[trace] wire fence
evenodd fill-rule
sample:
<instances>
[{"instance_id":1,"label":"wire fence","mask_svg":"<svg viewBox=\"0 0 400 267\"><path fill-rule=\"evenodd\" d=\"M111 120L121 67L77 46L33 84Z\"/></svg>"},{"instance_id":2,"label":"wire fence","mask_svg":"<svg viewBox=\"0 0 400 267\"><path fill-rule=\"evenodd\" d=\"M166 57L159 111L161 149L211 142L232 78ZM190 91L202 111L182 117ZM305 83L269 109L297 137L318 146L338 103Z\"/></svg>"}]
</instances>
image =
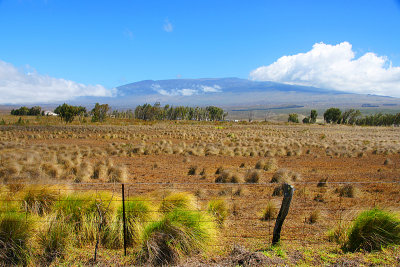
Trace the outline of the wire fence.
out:
<instances>
[{"instance_id":1,"label":"wire fence","mask_svg":"<svg viewBox=\"0 0 400 267\"><path fill-rule=\"evenodd\" d=\"M80 225L79 231L87 236L87 241L83 241L82 245L92 246L97 238L100 223L104 232L110 224L117 225L126 243L126 235L132 233L126 230L132 218L144 211L143 206L147 206L146 215L140 220L143 225L159 220L171 206L179 206L183 209L204 213L210 213L210 202L219 200L226 208L226 213L220 214L224 209L217 209L211 216L199 217L198 223L215 221L215 216L221 220L217 233L216 240L212 245L219 249L229 248L236 244L257 249L271 245L275 221L283 198L281 184L273 183L161 183L129 183L121 184L99 183L88 183L84 184L51 184L41 185L19 184L9 184L1 186L0 203L0 217L7 212L24 214L27 221L44 224L52 219L48 214L64 209L66 218ZM323 181L318 183L312 182L296 182L292 183L295 190L288 215L283 225L280 241L300 246L306 246L315 244L328 245L328 232L335 228L347 228L361 211L376 207L395 212L400 212L400 181L362 182L329 182ZM81 227L90 222L95 228L91 236ZM177 197L170 197L177 192L186 192L187 200ZM75 218L74 208L78 209L80 218ZM42 228L38 227L32 233L38 232ZM121 242L116 248L123 249ZM181 204L189 200L190 205ZM132 246L132 242L128 242L127 247ZM95 216L89 217L90 211ZM101 243L99 247L107 247Z\"/></svg>"}]
</instances>

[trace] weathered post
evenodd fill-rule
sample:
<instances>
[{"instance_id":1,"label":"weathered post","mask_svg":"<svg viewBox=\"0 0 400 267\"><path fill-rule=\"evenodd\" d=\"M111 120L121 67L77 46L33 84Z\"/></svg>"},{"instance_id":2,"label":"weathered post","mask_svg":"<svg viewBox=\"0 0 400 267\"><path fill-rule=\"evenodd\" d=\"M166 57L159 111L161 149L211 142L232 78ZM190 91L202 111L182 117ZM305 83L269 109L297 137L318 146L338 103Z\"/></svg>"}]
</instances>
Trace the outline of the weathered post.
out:
<instances>
[{"instance_id":1,"label":"weathered post","mask_svg":"<svg viewBox=\"0 0 400 267\"><path fill-rule=\"evenodd\" d=\"M123 233L124 249L124 256L126 256L126 238L127 240L126 236L127 232L126 228L126 224L125 207L125 201L124 188L124 184L122 184L122 199L123 215Z\"/></svg>"},{"instance_id":2,"label":"weathered post","mask_svg":"<svg viewBox=\"0 0 400 267\"><path fill-rule=\"evenodd\" d=\"M272 245L274 245L278 243L280 239L280 235L283 223L288 213L293 195L294 187L286 183L284 184L283 185L283 193L284 195L279 213L277 217L273 233Z\"/></svg>"}]
</instances>

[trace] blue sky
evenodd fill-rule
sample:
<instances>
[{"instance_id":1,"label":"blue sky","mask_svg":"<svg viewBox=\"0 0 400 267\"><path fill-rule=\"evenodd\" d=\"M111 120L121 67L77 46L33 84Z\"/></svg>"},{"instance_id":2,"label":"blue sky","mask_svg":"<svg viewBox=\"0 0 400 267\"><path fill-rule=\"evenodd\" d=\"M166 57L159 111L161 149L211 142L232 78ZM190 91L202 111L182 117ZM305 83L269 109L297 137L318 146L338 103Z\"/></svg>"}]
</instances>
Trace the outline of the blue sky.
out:
<instances>
[{"instance_id":1,"label":"blue sky","mask_svg":"<svg viewBox=\"0 0 400 267\"><path fill-rule=\"evenodd\" d=\"M33 72L40 77L60 78L84 85L74 90L94 90L100 95L104 93L102 88L88 89L85 85L101 85L107 90L126 83L148 79L198 78L205 77L236 77L263 80L275 78L269 74L254 75L254 71L263 66L269 66L282 57L310 52L315 44L321 43L334 46L347 41L356 59L370 52L379 57L385 57L384 67L400 65L400 3L394 0L348 0L256 1L207 1L133 1L17 0L0 0L0 59L7 70L13 68L21 74ZM321 84L300 79L300 83L330 87L328 80ZM297 83L293 77L278 77L276 81ZM397 68L386 79L397 81Z\"/></svg>"}]
</instances>

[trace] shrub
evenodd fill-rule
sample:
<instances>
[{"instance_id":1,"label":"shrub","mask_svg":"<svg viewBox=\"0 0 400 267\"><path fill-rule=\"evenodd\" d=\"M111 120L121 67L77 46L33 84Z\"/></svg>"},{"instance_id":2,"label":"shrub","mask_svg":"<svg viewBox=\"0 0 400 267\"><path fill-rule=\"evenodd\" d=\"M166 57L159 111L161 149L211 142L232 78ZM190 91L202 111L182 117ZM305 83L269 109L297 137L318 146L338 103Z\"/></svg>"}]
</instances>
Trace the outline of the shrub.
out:
<instances>
[{"instance_id":1,"label":"shrub","mask_svg":"<svg viewBox=\"0 0 400 267\"><path fill-rule=\"evenodd\" d=\"M316 194L314 198L314 201L319 202L324 202L325 201L323 195L321 194Z\"/></svg>"},{"instance_id":2,"label":"shrub","mask_svg":"<svg viewBox=\"0 0 400 267\"><path fill-rule=\"evenodd\" d=\"M228 170L223 170L219 172L220 174L215 180L216 183L225 183L229 182L229 181L231 178L231 172Z\"/></svg>"},{"instance_id":3,"label":"shrub","mask_svg":"<svg viewBox=\"0 0 400 267\"><path fill-rule=\"evenodd\" d=\"M267 162L263 167L264 170L267 171L273 171L277 169L278 167L277 162L275 158L270 158Z\"/></svg>"},{"instance_id":4,"label":"shrub","mask_svg":"<svg viewBox=\"0 0 400 267\"><path fill-rule=\"evenodd\" d=\"M28 244L31 223L25 216L25 214L12 211L5 211L0 214L0 265L26 265L30 258L30 250Z\"/></svg>"},{"instance_id":5,"label":"shrub","mask_svg":"<svg viewBox=\"0 0 400 267\"><path fill-rule=\"evenodd\" d=\"M349 228L340 224L339 224L328 232L328 239L330 242L334 242L341 245L345 244L347 241L348 235L347 230Z\"/></svg>"},{"instance_id":6,"label":"shrub","mask_svg":"<svg viewBox=\"0 0 400 267\"><path fill-rule=\"evenodd\" d=\"M215 174L219 174L222 173L223 169L223 167L221 166L219 167L218 167L215 173Z\"/></svg>"},{"instance_id":7,"label":"shrub","mask_svg":"<svg viewBox=\"0 0 400 267\"><path fill-rule=\"evenodd\" d=\"M141 246L138 254L141 261L154 265L169 265L177 262L182 255L190 255L197 252L205 251L215 235L216 229L215 224L212 219L205 214L197 211L192 211L176 209L165 214L159 221L153 222L147 225L144 230L141 237Z\"/></svg>"},{"instance_id":8,"label":"shrub","mask_svg":"<svg viewBox=\"0 0 400 267\"><path fill-rule=\"evenodd\" d=\"M99 162L94 166L93 170L93 174L91 176L92 179L104 179L106 175L106 167L103 163Z\"/></svg>"},{"instance_id":9,"label":"shrub","mask_svg":"<svg viewBox=\"0 0 400 267\"><path fill-rule=\"evenodd\" d=\"M288 122L292 122L297 123L299 122L298 118L298 114L294 113L292 113L288 115Z\"/></svg>"},{"instance_id":10,"label":"shrub","mask_svg":"<svg viewBox=\"0 0 400 267\"><path fill-rule=\"evenodd\" d=\"M230 178L230 183L237 183L241 182L241 177L236 173L234 173Z\"/></svg>"},{"instance_id":11,"label":"shrub","mask_svg":"<svg viewBox=\"0 0 400 267\"><path fill-rule=\"evenodd\" d=\"M216 220L219 225L222 226L229 212L228 211L227 205L225 201L221 199L214 199L216 200L211 200L208 204L207 210Z\"/></svg>"},{"instance_id":12,"label":"shrub","mask_svg":"<svg viewBox=\"0 0 400 267\"><path fill-rule=\"evenodd\" d=\"M263 211L261 219L263 221L269 221L274 219L275 217L276 219L277 211L277 210L273 202L272 201L268 201L266 206L264 210Z\"/></svg>"},{"instance_id":13,"label":"shrub","mask_svg":"<svg viewBox=\"0 0 400 267\"><path fill-rule=\"evenodd\" d=\"M199 174L202 176L206 175L206 171L204 167Z\"/></svg>"},{"instance_id":14,"label":"shrub","mask_svg":"<svg viewBox=\"0 0 400 267\"><path fill-rule=\"evenodd\" d=\"M314 210L314 212L313 210L308 218L308 223L313 224L315 223L319 220L320 216L320 211L318 210Z\"/></svg>"},{"instance_id":15,"label":"shrub","mask_svg":"<svg viewBox=\"0 0 400 267\"><path fill-rule=\"evenodd\" d=\"M328 178L324 178L322 179L318 182L317 187L326 187L327 186L327 182Z\"/></svg>"},{"instance_id":16,"label":"shrub","mask_svg":"<svg viewBox=\"0 0 400 267\"><path fill-rule=\"evenodd\" d=\"M125 167L119 167L121 166L116 167L114 166L110 166L108 169L107 174L108 178L108 182L116 182L118 183L126 181L127 175Z\"/></svg>"},{"instance_id":17,"label":"shrub","mask_svg":"<svg viewBox=\"0 0 400 267\"><path fill-rule=\"evenodd\" d=\"M385 158L384 165L391 165L392 164L392 160L388 158L386 160Z\"/></svg>"},{"instance_id":18,"label":"shrub","mask_svg":"<svg viewBox=\"0 0 400 267\"><path fill-rule=\"evenodd\" d=\"M283 189L282 185L279 185L275 187L273 191L272 196L282 196L283 194Z\"/></svg>"},{"instance_id":19,"label":"shrub","mask_svg":"<svg viewBox=\"0 0 400 267\"><path fill-rule=\"evenodd\" d=\"M337 194L338 192L340 196L343 197L353 198L355 195L355 189L353 185L349 184L348 184L336 189Z\"/></svg>"},{"instance_id":20,"label":"shrub","mask_svg":"<svg viewBox=\"0 0 400 267\"><path fill-rule=\"evenodd\" d=\"M196 175L197 167L198 166L192 166L189 168L188 175Z\"/></svg>"},{"instance_id":21,"label":"shrub","mask_svg":"<svg viewBox=\"0 0 400 267\"><path fill-rule=\"evenodd\" d=\"M264 160L260 160L256 163L255 168L256 169L263 169L265 165L265 164Z\"/></svg>"},{"instance_id":22,"label":"shrub","mask_svg":"<svg viewBox=\"0 0 400 267\"><path fill-rule=\"evenodd\" d=\"M348 239L344 247L348 250L353 252L361 249L366 251L381 250L382 248L392 244L400 244L400 219L393 213L376 208L362 212L355 220L349 231Z\"/></svg>"},{"instance_id":23,"label":"shrub","mask_svg":"<svg viewBox=\"0 0 400 267\"><path fill-rule=\"evenodd\" d=\"M289 170L284 169L280 169L276 172L275 172L271 180L271 183L289 183L294 182L301 179L299 174Z\"/></svg>"},{"instance_id":24,"label":"shrub","mask_svg":"<svg viewBox=\"0 0 400 267\"><path fill-rule=\"evenodd\" d=\"M260 173L256 170L250 170L246 173L245 178L245 182L248 183L257 183L259 181L260 177Z\"/></svg>"}]
</instances>

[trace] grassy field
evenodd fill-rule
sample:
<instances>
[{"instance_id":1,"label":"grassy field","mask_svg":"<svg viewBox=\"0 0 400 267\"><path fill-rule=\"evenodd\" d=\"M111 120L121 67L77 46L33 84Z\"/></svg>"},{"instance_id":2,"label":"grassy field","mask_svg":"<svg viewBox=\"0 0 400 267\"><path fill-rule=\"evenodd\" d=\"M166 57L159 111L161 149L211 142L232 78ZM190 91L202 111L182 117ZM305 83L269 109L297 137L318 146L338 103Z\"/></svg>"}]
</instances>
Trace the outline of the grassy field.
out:
<instances>
[{"instance_id":1,"label":"grassy field","mask_svg":"<svg viewBox=\"0 0 400 267\"><path fill-rule=\"evenodd\" d=\"M69 216L69 212L61 213L60 200L78 196L84 199L82 206L92 204L92 208L111 203L103 226L108 232L118 219L121 199L121 183L125 183L127 203L135 203L138 198L154 212L135 232L142 235L128 246L128 256L124 257L120 239L115 246L105 239L99 243L98 258L99 264L139 264L145 242L145 230L166 227L161 223L176 217L166 208L165 199L181 194L187 196L183 202L188 204L179 211L196 213L179 215L209 223L211 244L203 251L202 246L191 249L202 253L186 253L184 248L174 254L180 259L174 262L185 265L244 265L249 264L272 265L327 265L331 264L352 265L400 265L399 248L394 245L377 252L347 252L332 238L334 229L346 229L362 210L378 207L398 213L400 208L400 133L398 128L331 125L273 124L269 123L149 122L114 119L102 124L94 124L77 119L70 125L62 124L57 117L22 117L23 124L13 125L20 118L4 115L5 125L0 126L0 177L2 184L1 203L24 215L25 221L36 221L38 230L29 239L28 244L34 244L30 264L37 265L42 252L38 238L46 232L53 217ZM90 264L93 257L100 213L94 212L96 219L86 233L79 228L63 256L57 255L51 258L52 264ZM282 197L280 189L283 182L291 183L295 188L291 209L283 227L281 244L277 247L270 246L275 219ZM54 200L40 211L35 198L33 207L28 205L27 196L32 191L41 193L44 189L36 184L44 184Z\"/></svg>"}]
</instances>

